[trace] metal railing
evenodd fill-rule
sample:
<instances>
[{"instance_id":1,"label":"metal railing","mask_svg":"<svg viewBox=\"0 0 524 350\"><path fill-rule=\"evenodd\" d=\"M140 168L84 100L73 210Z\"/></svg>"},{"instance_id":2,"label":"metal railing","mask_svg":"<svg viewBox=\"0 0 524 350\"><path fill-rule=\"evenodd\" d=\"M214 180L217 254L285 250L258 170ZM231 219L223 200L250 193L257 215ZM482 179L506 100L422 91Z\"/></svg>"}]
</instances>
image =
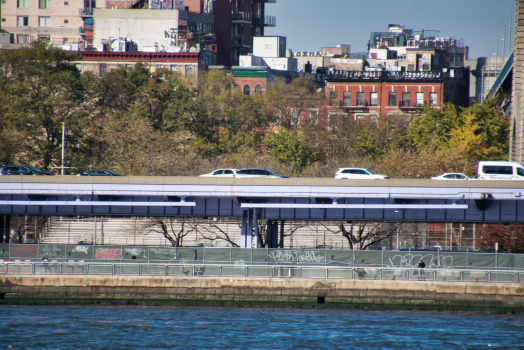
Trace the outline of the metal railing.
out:
<instances>
[{"instance_id":1,"label":"metal railing","mask_svg":"<svg viewBox=\"0 0 524 350\"><path fill-rule=\"evenodd\" d=\"M506 270L454 269L383 268L329 266L254 265L214 264L157 263L92 263L70 262L57 263L49 262L45 263L19 262L2 262L0 266L0 275L86 275L90 276L103 275L148 276L177 276L200 277L241 277L298 278L312 278L327 279L331 278L357 280L406 281L464 282L495 283L524 283L524 271Z\"/></svg>"}]
</instances>

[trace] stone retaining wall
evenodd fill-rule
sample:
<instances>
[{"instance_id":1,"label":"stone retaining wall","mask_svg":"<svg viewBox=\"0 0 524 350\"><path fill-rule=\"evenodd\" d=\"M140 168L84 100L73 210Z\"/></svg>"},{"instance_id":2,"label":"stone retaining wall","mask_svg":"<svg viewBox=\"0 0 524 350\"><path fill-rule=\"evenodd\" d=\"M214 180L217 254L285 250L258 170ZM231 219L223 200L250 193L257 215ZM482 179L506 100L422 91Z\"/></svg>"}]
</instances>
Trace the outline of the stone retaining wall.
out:
<instances>
[{"instance_id":1,"label":"stone retaining wall","mask_svg":"<svg viewBox=\"0 0 524 350\"><path fill-rule=\"evenodd\" d=\"M524 288L523 284L501 283L456 283L421 281L412 282L388 281L334 280L271 278L241 278L155 277L133 276L128 277L116 276L47 276L43 277L27 276L2 276L0 280L0 305L13 304L93 304L187 306L223 306L295 308L328 308L382 310L459 311L497 313L524 313Z\"/></svg>"}]
</instances>

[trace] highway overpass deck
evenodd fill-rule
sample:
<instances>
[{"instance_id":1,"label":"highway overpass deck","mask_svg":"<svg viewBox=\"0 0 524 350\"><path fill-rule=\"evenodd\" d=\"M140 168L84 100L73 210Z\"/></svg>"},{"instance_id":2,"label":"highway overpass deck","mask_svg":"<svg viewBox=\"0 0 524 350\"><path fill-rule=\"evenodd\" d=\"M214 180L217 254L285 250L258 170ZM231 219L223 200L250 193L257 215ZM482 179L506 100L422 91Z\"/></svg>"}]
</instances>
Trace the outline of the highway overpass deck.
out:
<instances>
[{"instance_id":1,"label":"highway overpass deck","mask_svg":"<svg viewBox=\"0 0 524 350\"><path fill-rule=\"evenodd\" d=\"M290 178L286 179L173 177L143 177L137 176L115 177L43 176L0 176L0 215L19 215L158 216L211 217L242 217L243 247L250 247L251 232L258 234L258 220L267 220L267 231L270 237L278 233L278 221L291 220L301 220L427 222L477 222L524 223L524 181L495 181L461 180L448 181L408 179L372 180L343 180L328 178ZM270 241L269 247L276 246Z\"/></svg>"}]
</instances>

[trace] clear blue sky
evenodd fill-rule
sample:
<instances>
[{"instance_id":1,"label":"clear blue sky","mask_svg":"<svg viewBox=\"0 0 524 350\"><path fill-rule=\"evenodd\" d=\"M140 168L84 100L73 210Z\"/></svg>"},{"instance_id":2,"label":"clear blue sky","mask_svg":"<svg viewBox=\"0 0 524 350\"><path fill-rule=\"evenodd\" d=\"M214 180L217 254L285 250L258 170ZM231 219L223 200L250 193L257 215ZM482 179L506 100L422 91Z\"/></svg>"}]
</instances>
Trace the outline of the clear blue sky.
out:
<instances>
[{"instance_id":1,"label":"clear blue sky","mask_svg":"<svg viewBox=\"0 0 524 350\"><path fill-rule=\"evenodd\" d=\"M440 36L462 38L465 46L469 46L470 50L469 58L494 56L497 51L497 39L503 39L506 28L506 41L498 41L498 55L502 56L504 42L507 57L510 30L512 32L511 41L514 37L514 22L510 22L510 15L514 21L515 8L515 0L347 0L279 0L274 4L266 4L266 15L277 16L276 28L266 28L266 35L278 35L287 37L287 48L295 51L319 51L321 47L331 47L341 44L351 44L351 52L365 52L371 31L387 31L387 24L399 24L413 30L440 30Z\"/></svg>"}]
</instances>

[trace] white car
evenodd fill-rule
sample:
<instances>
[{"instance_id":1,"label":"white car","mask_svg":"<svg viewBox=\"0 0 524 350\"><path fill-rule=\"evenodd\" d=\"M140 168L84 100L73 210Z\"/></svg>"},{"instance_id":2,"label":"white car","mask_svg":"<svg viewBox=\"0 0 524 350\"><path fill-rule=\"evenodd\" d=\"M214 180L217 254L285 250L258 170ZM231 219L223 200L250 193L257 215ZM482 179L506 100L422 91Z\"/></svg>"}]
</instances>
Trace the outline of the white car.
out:
<instances>
[{"instance_id":1,"label":"white car","mask_svg":"<svg viewBox=\"0 0 524 350\"><path fill-rule=\"evenodd\" d=\"M443 174L435 177L431 177L432 180L471 180L471 178L464 174L460 173L445 173Z\"/></svg>"},{"instance_id":2,"label":"white car","mask_svg":"<svg viewBox=\"0 0 524 350\"><path fill-rule=\"evenodd\" d=\"M389 176L385 175L376 174L369 170L364 168L341 168L337 170L337 171L334 177L336 179L389 179Z\"/></svg>"},{"instance_id":3,"label":"white car","mask_svg":"<svg viewBox=\"0 0 524 350\"><path fill-rule=\"evenodd\" d=\"M233 169L229 168L231 169L219 169L214 171L210 173L199 175L199 177L206 177L219 178L234 177L237 171L237 169Z\"/></svg>"},{"instance_id":4,"label":"white car","mask_svg":"<svg viewBox=\"0 0 524 350\"><path fill-rule=\"evenodd\" d=\"M244 168L246 169L241 169L236 171L235 178L288 178L288 176L284 175L277 175L266 169L258 168Z\"/></svg>"}]
</instances>

